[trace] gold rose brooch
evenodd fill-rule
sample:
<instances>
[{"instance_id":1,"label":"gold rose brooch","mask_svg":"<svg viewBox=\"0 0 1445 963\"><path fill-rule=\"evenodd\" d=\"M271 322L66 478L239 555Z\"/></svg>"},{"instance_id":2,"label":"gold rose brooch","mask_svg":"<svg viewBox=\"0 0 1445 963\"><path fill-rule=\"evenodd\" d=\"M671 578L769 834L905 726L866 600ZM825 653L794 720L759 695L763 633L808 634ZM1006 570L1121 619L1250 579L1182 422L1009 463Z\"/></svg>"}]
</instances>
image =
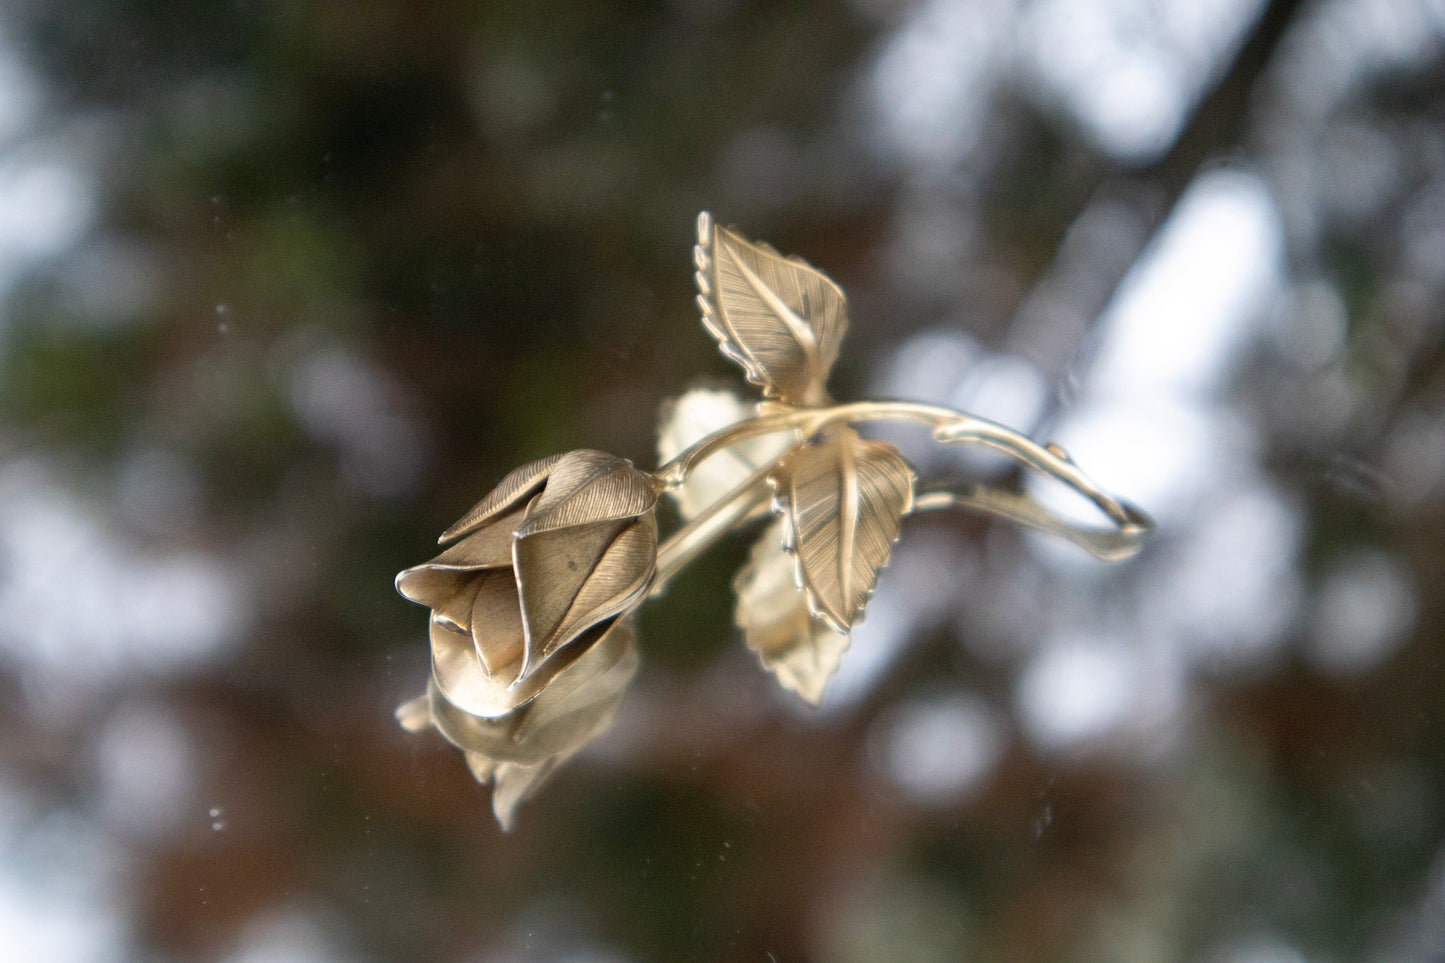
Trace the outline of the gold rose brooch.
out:
<instances>
[{"instance_id":1,"label":"gold rose brooch","mask_svg":"<svg viewBox=\"0 0 1445 963\"><path fill-rule=\"evenodd\" d=\"M432 726L463 752L476 779L493 784L493 813L506 830L520 805L553 770L608 726L638 665L632 614L717 537L771 515L736 582L736 621L748 645L782 685L816 706L909 513L963 507L1063 536L1107 561L1131 556L1152 526L1148 516L1090 482L1060 447L1033 441L994 422L940 407L901 401L833 402L825 386L848 324L844 294L825 274L700 214L694 256L703 326L767 399L751 405L728 392L697 388L665 405L659 436L660 468L647 474L625 460L593 449L555 455L516 469L439 539L447 547L434 558L396 576L400 594L430 608L431 677L426 694L399 707L398 720L412 732ZM983 486L923 486L895 445L859 436L855 424L906 420L931 425L936 442L984 444L1062 482L1097 505L1114 527L1085 529L1022 494ZM681 523L659 543L656 504L662 493L674 499Z\"/></svg>"}]
</instances>

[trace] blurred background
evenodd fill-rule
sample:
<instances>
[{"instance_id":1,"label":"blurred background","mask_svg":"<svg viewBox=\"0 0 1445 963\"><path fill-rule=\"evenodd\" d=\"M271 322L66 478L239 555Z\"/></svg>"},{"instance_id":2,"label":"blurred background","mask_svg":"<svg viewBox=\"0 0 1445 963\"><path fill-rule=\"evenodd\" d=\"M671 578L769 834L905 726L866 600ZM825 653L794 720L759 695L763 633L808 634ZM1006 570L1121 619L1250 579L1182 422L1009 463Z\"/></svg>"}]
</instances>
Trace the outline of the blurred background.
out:
<instances>
[{"instance_id":1,"label":"blurred background","mask_svg":"<svg viewBox=\"0 0 1445 963\"><path fill-rule=\"evenodd\" d=\"M9 0L0 9L0 945L15 960L936 961L967 960L1442 961L1445 951L1445 8L1439 0L856 0L507 3L381 0L228 0L218 3ZM435 537L516 464L560 450L601 447L651 467L658 404L697 383L744 385L698 325L689 255L699 209L818 264L848 291L853 323L833 385L837 397L900 396L955 405L1066 445L1089 473L1155 514L1162 529L1136 560L1109 567L1064 544L981 518L913 519L821 710L811 712L764 673L731 629L731 579L748 543L722 544L643 612L643 668L613 730L557 775L504 836L457 751L396 726L391 711L425 686L425 613L393 593L393 573L431 556ZM997 460L936 451L906 433L900 441L925 472L1031 487Z\"/></svg>"}]
</instances>

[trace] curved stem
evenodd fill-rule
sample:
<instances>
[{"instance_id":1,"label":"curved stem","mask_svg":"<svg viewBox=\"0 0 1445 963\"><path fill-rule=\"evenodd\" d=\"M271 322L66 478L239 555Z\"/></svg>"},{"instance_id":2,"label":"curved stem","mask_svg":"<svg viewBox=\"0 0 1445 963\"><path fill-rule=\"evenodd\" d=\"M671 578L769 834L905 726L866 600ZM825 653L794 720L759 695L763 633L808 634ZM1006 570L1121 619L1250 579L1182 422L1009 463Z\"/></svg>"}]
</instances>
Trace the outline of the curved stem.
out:
<instances>
[{"instance_id":1,"label":"curved stem","mask_svg":"<svg viewBox=\"0 0 1445 963\"><path fill-rule=\"evenodd\" d=\"M1153 528L1152 520L1138 508L1102 489L1077 467L1067 452L1055 444L1042 445L996 422L938 406L906 401L862 401L821 408L787 408L731 425L697 442L664 465L656 472L660 488L673 489L682 485L694 465L714 453L757 435L789 430L811 436L831 424L865 421L910 421L933 425L935 439L941 443L974 442L1002 451L1040 472L1054 477L1090 500L1118 526L1121 532L1143 532Z\"/></svg>"},{"instance_id":2,"label":"curved stem","mask_svg":"<svg viewBox=\"0 0 1445 963\"><path fill-rule=\"evenodd\" d=\"M972 485L959 490L935 490L919 493L914 500L913 513L952 509L961 509L1001 518L1063 538L1105 561L1118 561L1131 557L1141 549L1148 528L1137 526L1100 529L1080 525L1054 513L1029 496L984 485Z\"/></svg>"},{"instance_id":3,"label":"curved stem","mask_svg":"<svg viewBox=\"0 0 1445 963\"><path fill-rule=\"evenodd\" d=\"M682 526L658 546L656 572L651 595L656 596L663 592L669 579L689 563L715 540L749 517L771 498L771 488L766 482L774 464L769 463L756 471L744 481Z\"/></svg>"},{"instance_id":4,"label":"curved stem","mask_svg":"<svg viewBox=\"0 0 1445 963\"><path fill-rule=\"evenodd\" d=\"M1064 449L1052 442L1041 445L997 423L962 414L953 423L941 426L933 432L935 439L943 443L966 441L977 442L1009 454L1038 471L1056 478L1090 500L1114 522L1122 532L1145 532L1155 527L1151 518L1137 507L1103 489L1079 468Z\"/></svg>"},{"instance_id":5,"label":"curved stem","mask_svg":"<svg viewBox=\"0 0 1445 963\"><path fill-rule=\"evenodd\" d=\"M674 490L682 486L695 465L715 453L757 436L796 429L807 423L820 410L799 408L773 412L734 423L701 439L658 468L653 474L659 490Z\"/></svg>"}]
</instances>

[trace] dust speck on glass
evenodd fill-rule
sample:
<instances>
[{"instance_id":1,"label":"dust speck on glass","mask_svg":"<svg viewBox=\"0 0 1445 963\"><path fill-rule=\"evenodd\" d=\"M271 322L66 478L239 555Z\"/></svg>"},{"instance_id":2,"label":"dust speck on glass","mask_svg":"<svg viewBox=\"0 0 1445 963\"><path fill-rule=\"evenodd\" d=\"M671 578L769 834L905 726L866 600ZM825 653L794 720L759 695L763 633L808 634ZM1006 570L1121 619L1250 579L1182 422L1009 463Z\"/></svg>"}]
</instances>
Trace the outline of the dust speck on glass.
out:
<instances>
[{"instance_id":1,"label":"dust speck on glass","mask_svg":"<svg viewBox=\"0 0 1445 963\"><path fill-rule=\"evenodd\" d=\"M650 473L603 451L581 450L546 457L512 471L440 538L441 554L396 576L398 592L430 609L431 674L426 694L402 704L396 716L408 731L434 728L462 751L475 778L493 785L493 811L504 830L549 774L610 725L638 665L634 614L647 598L663 593L670 579L722 535L755 524L762 530L735 581L735 620L748 646L782 686L815 706L842 658L907 515L954 508L997 517L1063 537L1106 561L1136 553L1153 524L1144 512L1095 484L1059 445L1038 443L998 423L952 409L910 401L834 402L825 387L849 323L843 291L828 277L797 257L787 257L702 213L693 260L703 327L765 397L753 403L725 390L695 389L665 404L658 431L659 468ZM938 444L976 444L997 450L1061 482L1096 505L1112 526L1082 526L1028 495L984 485L921 478L895 445L859 434L862 422L924 423ZM660 541L656 504L663 494L675 501L682 523Z\"/></svg>"}]
</instances>

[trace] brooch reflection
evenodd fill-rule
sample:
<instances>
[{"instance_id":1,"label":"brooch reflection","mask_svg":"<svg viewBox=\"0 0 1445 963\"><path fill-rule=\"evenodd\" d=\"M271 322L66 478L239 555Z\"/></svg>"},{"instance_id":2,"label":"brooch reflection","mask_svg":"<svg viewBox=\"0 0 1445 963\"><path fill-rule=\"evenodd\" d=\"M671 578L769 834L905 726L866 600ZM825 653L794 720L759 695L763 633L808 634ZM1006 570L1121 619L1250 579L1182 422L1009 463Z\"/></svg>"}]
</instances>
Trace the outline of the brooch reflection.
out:
<instances>
[{"instance_id":1,"label":"brooch reflection","mask_svg":"<svg viewBox=\"0 0 1445 963\"><path fill-rule=\"evenodd\" d=\"M650 474L601 451L583 450L547 457L515 470L441 537L441 554L396 576L398 592L430 609L431 676L426 694L399 707L397 717L412 732L433 727L463 752L476 779L493 784L493 811L504 829L511 827L517 807L560 765L609 725L638 666L632 614L719 536L768 518L736 581L736 622L747 644L782 685L815 706L841 658L908 514L946 508L973 510L1063 536L1106 561L1134 555L1152 524L1140 510L1099 488L1054 444L1041 445L997 423L949 409L904 401L833 402L825 386L848 325L844 294L829 278L806 263L716 224L707 213L699 215L694 259L703 325L725 356L739 364L766 399L752 404L728 392L697 388L666 404L658 435L660 467ZM894 445L860 436L855 425L893 420L930 425L937 443L982 443L1068 485L1098 506L1114 527L1085 528L1065 520L1025 495L989 487L924 484ZM674 500L682 523L659 542L656 504L662 494Z\"/></svg>"}]
</instances>

